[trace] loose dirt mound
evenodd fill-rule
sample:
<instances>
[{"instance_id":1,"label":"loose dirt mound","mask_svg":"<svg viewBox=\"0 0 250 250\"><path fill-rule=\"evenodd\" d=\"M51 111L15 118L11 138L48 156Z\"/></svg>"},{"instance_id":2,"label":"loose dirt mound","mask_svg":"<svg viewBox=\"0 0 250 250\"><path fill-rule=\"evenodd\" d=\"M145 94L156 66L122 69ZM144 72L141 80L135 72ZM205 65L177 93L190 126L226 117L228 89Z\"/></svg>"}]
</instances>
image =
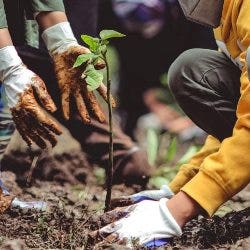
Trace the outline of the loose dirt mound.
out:
<instances>
[{"instance_id":1,"label":"loose dirt mound","mask_svg":"<svg viewBox=\"0 0 250 250\"><path fill-rule=\"evenodd\" d=\"M8 180L7 185L12 188L12 192L27 200L41 199L46 200L49 205L48 211L38 213L33 211L26 211L22 212L17 210L8 211L0 217L0 239L3 245L9 240L21 239L22 245L19 240L20 247L8 248L9 249L22 249L23 245L29 248L52 249L50 248L71 249L76 249L82 247L85 249L93 249L95 242L89 240L88 233L102 226L102 221L100 218L104 202L105 192L103 188L92 183L91 185L72 185L68 184L62 185L55 182L46 182L36 181L31 188L20 188L15 182L15 174L6 172L3 175L4 181ZM192 221L185 227L183 236L170 242L170 247L179 248L189 247L202 249L213 248L229 247L235 244L239 244L238 240L246 238L250 236L250 209L247 208L241 211L228 213L222 217L215 216L213 219L200 218ZM115 186L114 196L118 196L125 193L129 194L139 190L138 187L129 188L122 186ZM94 249L127 249L119 247L105 243ZM250 247L249 242L244 242L240 245L244 244ZM134 249L141 249L136 247Z\"/></svg>"},{"instance_id":2,"label":"loose dirt mound","mask_svg":"<svg viewBox=\"0 0 250 250\"><path fill-rule=\"evenodd\" d=\"M88 165L78 145L73 143L66 138L59 145L52 154L46 154L41 157L39 163L32 173L32 185L27 186L27 177L30 173L31 161L25 150L15 148L10 150L3 168L16 172L3 172L2 179L11 192L20 198L27 200L43 200L47 202L49 209L43 212L10 210L0 216L0 249L11 249L15 250L35 248L44 249L128 249L114 244L105 243L94 247L95 242L87 236L89 232L102 226L103 221L99 218L103 212L105 193L103 186L93 173L93 167ZM249 187L236 196L219 211L218 215L211 219L199 218L191 221L184 229L183 236L172 240L169 247L176 249L206 249L210 248L239 249L245 250L250 249L250 208L250 189ZM121 185L114 187L113 196L115 197L140 191L140 187L134 186L129 188ZM68 146L66 151L64 145Z\"/></svg>"},{"instance_id":3,"label":"loose dirt mound","mask_svg":"<svg viewBox=\"0 0 250 250\"><path fill-rule=\"evenodd\" d=\"M245 209L237 212L231 212L227 214L223 217L215 216L211 219L202 218L195 220L193 220L185 226L183 234L181 238L173 239L171 245L176 247L187 246L195 246L200 249L219 248L222 246L228 247L235 242L240 239L246 238L250 236L250 207Z\"/></svg>"},{"instance_id":4,"label":"loose dirt mound","mask_svg":"<svg viewBox=\"0 0 250 250\"><path fill-rule=\"evenodd\" d=\"M17 181L19 184L24 185L31 181L31 179L37 179L51 181L56 181L60 183L64 183L77 184L86 182L87 174L93 168L89 164L84 153L81 149L79 143L72 138L67 130L63 127L63 135L58 138L58 144L55 148L42 151L34 145L32 147L32 153L27 147L25 143L20 139L20 135L16 132L12 138L11 141L1 162L1 170L6 171L11 171L16 173ZM34 157L38 158L37 162L33 167L32 164Z\"/></svg>"}]
</instances>

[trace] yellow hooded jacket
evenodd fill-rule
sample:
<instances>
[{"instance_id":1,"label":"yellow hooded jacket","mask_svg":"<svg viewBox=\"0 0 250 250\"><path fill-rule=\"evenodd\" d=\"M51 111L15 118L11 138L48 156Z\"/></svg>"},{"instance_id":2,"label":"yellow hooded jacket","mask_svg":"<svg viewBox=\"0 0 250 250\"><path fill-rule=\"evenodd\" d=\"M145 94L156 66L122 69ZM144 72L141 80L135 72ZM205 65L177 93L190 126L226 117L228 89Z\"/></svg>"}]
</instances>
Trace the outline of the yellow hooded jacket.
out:
<instances>
[{"instance_id":1,"label":"yellow hooded jacket","mask_svg":"<svg viewBox=\"0 0 250 250\"><path fill-rule=\"evenodd\" d=\"M232 136L223 140L221 143L210 135L204 146L198 154L193 157L188 164L184 165L176 177L170 185L170 188L177 193L180 189L185 192L201 205L207 212L211 216L218 208L221 205L246 186L250 180L250 82L248 73L248 65L250 46L250 0L224 0L223 12L220 25L215 31L215 36L220 50L228 56L242 71L241 76L239 80L241 93L237 108L237 121L235 124Z\"/></svg>"}]
</instances>

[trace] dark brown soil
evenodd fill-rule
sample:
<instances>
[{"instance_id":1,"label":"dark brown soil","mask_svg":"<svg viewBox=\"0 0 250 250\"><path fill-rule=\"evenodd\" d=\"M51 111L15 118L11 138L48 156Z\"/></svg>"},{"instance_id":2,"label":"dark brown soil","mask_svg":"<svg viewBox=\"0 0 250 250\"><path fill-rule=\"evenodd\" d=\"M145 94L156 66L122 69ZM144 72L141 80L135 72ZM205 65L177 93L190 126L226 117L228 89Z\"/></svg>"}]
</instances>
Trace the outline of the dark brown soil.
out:
<instances>
[{"instance_id":1,"label":"dark brown soil","mask_svg":"<svg viewBox=\"0 0 250 250\"><path fill-rule=\"evenodd\" d=\"M187 246L195 246L200 249L217 248L221 247L223 245L229 246L234 243L238 240L246 238L250 236L250 207L245 209L237 212L231 212L227 214L223 217L215 216L211 219L206 219L202 217L198 219L192 221L185 226L183 234L181 238L173 239L171 245L176 247Z\"/></svg>"},{"instance_id":2,"label":"dark brown soil","mask_svg":"<svg viewBox=\"0 0 250 250\"><path fill-rule=\"evenodd\" d=\"M48 204L49 209L44 212L9 210L0 216L0 249L68 249L127 249L126 247L105 243L101 245L95 246L95 240L89 238L88 233L102 226L103 222L100 218L103 213L103 209L105 197L105 192L103 187L93 173L93 167L88 165L80 151L75 150L67 153L53 155L46 155L40 158L40 161L32 173L31 185L27 185L26 181L30 171L31 159L24 153L16 152L9 155L7 159L8 164L4 166L6 170L16 171L17 175L11 172L3 172L2 177L5 184L10 190L15 195L26 200L33 200L38 199L45 200ZM174 249L182 249L186 248L193 249L250 249L250 210L249 205L250 197L250 189L248 188L246 192L242 192L225 206L219 214L221 216L215 216L211 219L206 219L202 217L191 221L184 229L183 237L173 239L168 247ZM120 185L114 187L113 193L113 197L118 197L125 194L129 194L140 191L140 187L136 186L130 187ZM136 246L135 249L141 249Z\"/></svg>"}]
</instances>

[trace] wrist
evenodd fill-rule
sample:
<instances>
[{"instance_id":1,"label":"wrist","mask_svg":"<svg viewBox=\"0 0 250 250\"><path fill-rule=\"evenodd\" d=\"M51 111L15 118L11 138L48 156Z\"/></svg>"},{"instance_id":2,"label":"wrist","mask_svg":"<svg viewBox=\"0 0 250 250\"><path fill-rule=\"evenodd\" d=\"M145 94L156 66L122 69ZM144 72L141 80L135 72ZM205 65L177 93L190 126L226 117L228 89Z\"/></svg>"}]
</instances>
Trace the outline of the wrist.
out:
<instances>
[{"instance_id":1,"label":"wrist","mask_svg":"<svg viewBox=\"0 0 250 250\"><path fill-rule=\"evenodd\" d=\"M178 224L181 228L189 221L202 212L202 209L199 204L184 192L180 190L180 192L176 194L176 195L166 202L166 205Z\"/></svg>"},{"instance_id":2,"label":"wrist","mask_svg":"<svg viewBox=\"0 0 250 250\"><path fill-rule=\"evenodd\" d=\"M182 233L182 228L174 216L172 212L168 207L166 204L167 204L169 200L166 198L162 198L161 200L160 198L159 205L160 211L163 216L162 217L163 221L167 222L168 226L168 228L172 230L172 235L176 236L180 236Z\"/></svg>"},{"instance_id":3,"label":"wrist","mask_svg":"<svg viewBox=\"0 0 250 250\"><path fill-rule=\"evenodd\" d=\"M78 43L74 35L70 26L69 22L62 22L48 28L42 33L42 37L47 47L47 48L51 55L58 53L61 53L65 51L70 47L78 45Z\"/></svg>"},{"instance_id":4,"label":"wrist","mask_svg":"<svg viewBox=\"0 0 250 250\"><path fill-rule=\"evenodd\" d=\"M60 11L45 11L47 12L42 11L44 12L35 13L35 17L40 26L42 30L46 30L46 29L55 25L63 22L67 22L68 21L66 16L64 12Z\"/></svg>"},{"instance_id":5,"label":"wrist","mask_svg":"<svg viewBox=\"0 0 250 250\"><path fill-rule=\"evenodd\" d=\"M18 55L16 50L14 46L7 46L5 47L0 49L0 81L2 81L2 83L5 79L6 78L15 71L15 69L21 65L22 65L22 61L20 57Z\"/></svg>"},{"instance_id":6,"label":"wrist","mask_svg":"<svg viewBox=\"0 0 250 250\"><path fill-rule=\"evenodd\" d=\"M12 40L9 32L8 28L2 28L4 29L0 29L0 48L3 48L7 46L13 46Z\"/></svg>"}]
</instances>

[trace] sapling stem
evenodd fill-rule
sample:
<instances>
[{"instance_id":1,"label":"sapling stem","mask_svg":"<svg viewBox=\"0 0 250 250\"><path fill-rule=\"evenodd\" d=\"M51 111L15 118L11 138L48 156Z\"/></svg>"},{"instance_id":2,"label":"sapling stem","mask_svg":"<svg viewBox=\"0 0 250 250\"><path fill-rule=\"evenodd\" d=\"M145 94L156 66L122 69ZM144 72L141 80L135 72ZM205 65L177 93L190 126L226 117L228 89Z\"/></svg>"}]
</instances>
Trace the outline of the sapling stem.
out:
<instances>
[{"instance_id":1,"label":"sapling stem","mask_svg":"<svg viewBox=\"0 0 250 250\"><path fill-rule=\"evenodd\" d=\"M106 181L107 191L105 202L105 211L109 211L110 210L111 202L112 189L113 179L113 115L112 110L111 91L111 82L109 68L109 64L107 58L107 54L106 51L103 55L104 61L106 65L107 79L107 94L108 102L109 122L109 165L106 171L107 173L107 177Z\"/></svg>"},{"instance_id":2,"label":"sapling stem","mask_svg":"<svg viewBox=\"0 0 250 250\"><path fill-rule=\"evenodd\" d=\"M107 98L109 117L109 161L108 166L106 170L106 186L107 192L105 202L105 211L109 211L111 206L111 199L113 179L113 171L114 173L113 164L113 127L112 104L111 87L110 70L110 66L107 59L107 45L109 44L109 40L113 38L118 38L125 37L125 35L116 31L112 30L102 30L100 33L100 38L94 37L87 35L82 35L81 38L90 49L91 53L83 54L79 55L74 63L73 68L78 67L87 62L87 66L82 75L86 82L88 86L88 90L91 91L97 89L102 84L103 80L103 76L97 70L101 69L95 68L97 65L98 59L102 59L106 64L107 80ZM104 99L106 99L106 93L104 93Z\"/></svg>"}]
</instances>

